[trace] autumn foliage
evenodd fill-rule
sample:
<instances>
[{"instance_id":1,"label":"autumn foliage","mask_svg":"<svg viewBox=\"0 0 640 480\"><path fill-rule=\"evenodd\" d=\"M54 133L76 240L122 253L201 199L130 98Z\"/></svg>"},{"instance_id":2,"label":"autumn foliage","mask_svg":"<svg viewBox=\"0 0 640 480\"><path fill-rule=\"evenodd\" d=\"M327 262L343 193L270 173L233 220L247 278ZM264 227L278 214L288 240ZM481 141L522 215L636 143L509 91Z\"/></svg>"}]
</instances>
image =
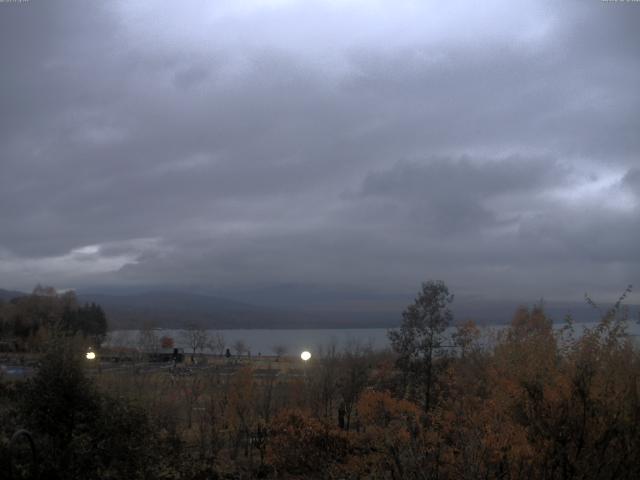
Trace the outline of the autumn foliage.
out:
<instances>
[{"instance_id":1,"label":"autumn foliage","mask_svg":"<svg viewBox=\"0 0 640 480\"><path fill-rule=\"evenodd\" d=\"M200 479L205 478L363 479L379 480L469 479L640 479L640 354L627 330L629 318L620 302L603 314L600 322L587 328L568 319L563 325L553 324L541 305L517 309L509 326L492 333L468 321L455 326L449 339L440 336L449 313L441 315L424 302L404 314L411 327L395 338L406 354L375 352L363 345L352 344L346 352L333 347L320 352L301 371L295 361L282 359L260 370L248 358L237 364L216 364L198 371L176 369L149 377L139 375L97 378L96 388L83 377L81 369L67 368L74 376L63 377L71 384L60 390L58 381L48 386L46 398L37 394L34 381L24 390L13 390L14 401L0 401L6 424L17 427L16 418L36 430L37 441L60 449L77 448L82 460L88 449L72 442L95 417L75 418L67 432L51 418L51 405L60 407L56 417L65 418L65 392L77 392L78 404L89 405L105 419L113 417L119 421L110 426L110 438L126 438L131 428L123 411L136 411L136 428L143 424L134 463L129 467L119 446L100 437L106 449L97 467L119 472L131 470L130 478ZM450 296L442 294L442 284L423 289L446 310ZM166 452L160 456L145 451L146 444ZM112 392L108 400L98 398L99 392ZM36 381L48 383L50 376L40 375ZM83 400L87 391L91 401Z\"/></svg>"}]
</instances>

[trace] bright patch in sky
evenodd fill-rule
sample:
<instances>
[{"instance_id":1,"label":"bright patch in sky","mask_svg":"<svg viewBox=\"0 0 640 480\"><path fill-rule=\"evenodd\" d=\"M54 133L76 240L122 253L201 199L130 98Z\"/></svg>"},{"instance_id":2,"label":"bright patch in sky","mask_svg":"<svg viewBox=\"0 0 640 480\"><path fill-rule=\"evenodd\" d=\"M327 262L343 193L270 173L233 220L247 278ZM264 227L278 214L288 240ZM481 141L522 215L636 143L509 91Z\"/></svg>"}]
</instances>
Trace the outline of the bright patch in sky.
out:
<instances>
[{"instance_id":1,"label":"bright patch in sky","mask_svg":"<svg viewBox=\"0 0 640 480\"><path fill-rule=\"evenodd\" d=\"M633 210L637 204L637 200L633 194L622 187L622 181L627 171L603 171L597 174L587 177L569 186L558 189L554 193L555 198L560 202L565 203L569 206L574 207L582 206L587 207L595 206L599 208L604 208L616 211L629 212Z\"/></svg>"},{"instance_id":2,"label":"bright patch in sky","mask_svg":"<svg viewBox=\"0 0 640 480\"><path fill-rule=\"evenodd\" d=\"M73 256L74 254L85 255L94 255L100 252L100 246L98 245L88 245L90 246L86 246L75 249L70 252L70 255Z\"/></svg>"}]
</instances>

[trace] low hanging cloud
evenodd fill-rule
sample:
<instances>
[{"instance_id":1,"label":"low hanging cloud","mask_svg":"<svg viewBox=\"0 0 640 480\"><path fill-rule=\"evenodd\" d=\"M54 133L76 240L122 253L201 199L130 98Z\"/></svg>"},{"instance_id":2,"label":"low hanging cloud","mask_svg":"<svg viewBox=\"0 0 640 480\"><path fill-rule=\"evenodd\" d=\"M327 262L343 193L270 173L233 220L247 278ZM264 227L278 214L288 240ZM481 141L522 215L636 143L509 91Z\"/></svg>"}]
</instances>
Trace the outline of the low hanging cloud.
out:
<instances>
[{"instance_id":1,"label":"low hanging cloud","mask_svg":"<svg viewBox=\"0 0 640 480\"><path fill-rule=\"evenodd\" d=\"M160 6L153 2L114 2L97 6L78 1L32 2L0 5L0 57L5 68L0 83L0 287L27 288L38 282L77 287L106 285L197 286L203 289L233 291L272 285L320 285L385 293L413 291L421 280L444 277L457 291L486 297L573 298L586 290L606 295L638 280L640 265L635 241L640 235L638 163L640 159L640 101L639 8L635 5L594 2L491 2L480 9L463 2L314 1L190 2Z\"/></svg>"}]
</instances>

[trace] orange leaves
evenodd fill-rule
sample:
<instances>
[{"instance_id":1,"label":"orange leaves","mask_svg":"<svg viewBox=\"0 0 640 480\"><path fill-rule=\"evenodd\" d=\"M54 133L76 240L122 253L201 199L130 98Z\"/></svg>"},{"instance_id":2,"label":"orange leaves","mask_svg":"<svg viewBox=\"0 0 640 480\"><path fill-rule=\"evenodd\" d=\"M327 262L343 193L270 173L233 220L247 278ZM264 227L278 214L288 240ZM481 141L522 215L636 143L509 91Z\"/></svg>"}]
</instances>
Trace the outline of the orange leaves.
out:
<instances>
[{"instance_id":1,"label":"orange leaves","mask_svg":"<svg viewBox=\"0 0 640 480\"><path fill-rule=\"evenodd\" d=\"M257 448L275 478L449 479L640 478L636 453L640 448L640 356L613 322L589 330L584 337L558 337L542 309L519 309L511 325L498 337L494 348L472 348L480 333L472 322L459 326L455 340L464 356L433 357L431 383L433 396L429 407L404 399L405 391L401 372L390 355L373 356L369 351L337 368L346 383L339 384L338 393L351 400L349 431L337 428L346 409L336 401L312 413L301 408L314 406L314 395L329 390L313 387L317 377L306 379L293 375L282 375L273 386L273 416L262 416L260 406L263 384L254 382L250 367L238 371L223 385L214 387L222 391L224 400L219 410L220 424L231 427L218 437L228 450L245 441L245 457L232 456L234 462L251 462L251 449ZM425 383L416 385L418 400Z\"/></svg>"},{"instance_id":2,"label":"orange leaves","mask_svg":"<svg viewBox=\"0 0 640 480\"><path fill-rule=\"evenodd\" d=\"M397 397L404 391L375 390L370 386L361 393L354 412L358 426L354 432L341 432L301 413L292 416L276 430L272 452L279 468L292 473L286 465L293 464L297 475L320 473L316 464L329 465L319 477L340 471L348 478L440 478L444 479L507 478L617 478L637 478L640 471L634 456L640 445L638 425L640 406L640 356L623 337L609 327L597 328L582 338L562 339L568 348L558 348L558 337L541 308L523 309L517 312L511 325L499 338L493 351L468 349L468 355L436 361L438 366L434 386L439 389L436 399L427 412L414 403ZM462 349L477 339L477 329L472 323L460 326L457 340ZM388 366L379 367L372 377L380 388L394 373ZM319 452L310 459L307 451ZM291 451L292 458L283 454L285 450Z\"/></svg>"},{"instance_id":3,"label":"orange leaves","mask_svg":"<svg viewBox=\"0 0 640 480\"><path fill-rule=\"evenodd\" d=\"M460 350L461 356L464 357L468 350L473 348L477 343L480 338L481 334L480 330L477 326L474 321L470 320L462 324L457 326L455 331L452 335L452 339L454 343Z\"/></svg>"},{"instance_id":4,"label":"orange leaves","mask_svg":"<svg viewBox=\"0 0 640 480\"><path fill-rule=\"evenodd\" d=\"M405 400L394 399L388 391L383 392L372 390L367 390L361 396L357 406L358 410L358 414L365 426L369 425L373 425L381 427L387 427L393 421L403 420L410 417L417 418L420 411L417 405Z\"/></svg>"},{"instance_id":5,"label":"orange leaves","mask_svg":"<svg viewBox=\"0 0 640 480\"><path fill-rule=\"evenodd\" d=\"M230 383L228 398L229 403L227 416L230 424L237 429L246 428L250 422L251 417L253 416L255 404L254 395L253 369L249 366L242 368L235 373Z\"/></svg>"},{"instance_id":6,"label":"orange leaves","mask_svg":"<svg viewBox=\"0 0 640 480\"><path fill-rule=\"evenodd\" d=\"M167 336L163 336L160 340L161 348L164 349L170 349L174 347L174 339L171 337Z\"/></svg>"},{"instance_id":7,"label":"orange leaves","mask_svg":"<svg viewBox=\"0 0 640 480\"><path fill-rule=\"evenodd\" d=\"M285 473L301 476L325 472L344 460L348 452L348 445L347 434L335 428L330 427L300 410L284 410L272 420L271 429L270 446L268 452L268 460L280 474Z\"/></svg>"}]
</instances>

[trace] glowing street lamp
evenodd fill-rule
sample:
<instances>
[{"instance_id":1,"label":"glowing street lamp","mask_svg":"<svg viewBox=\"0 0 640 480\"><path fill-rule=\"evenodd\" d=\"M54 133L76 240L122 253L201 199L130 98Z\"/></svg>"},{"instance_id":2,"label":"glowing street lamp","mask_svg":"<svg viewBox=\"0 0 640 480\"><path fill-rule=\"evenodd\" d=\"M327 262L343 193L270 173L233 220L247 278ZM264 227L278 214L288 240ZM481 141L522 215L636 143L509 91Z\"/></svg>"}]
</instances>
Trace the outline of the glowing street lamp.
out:
<instances>
[{"instance_id":1,"label":"glowing street lamp","mask_svg":"<svg viewBox=\"0 0 640 480\"><path fill-rule=\"evenodd\" d=\"M311 353L306 350L302 352L300 356L303 361L303 368L305 383L306 385L307 379L307 370L306 366L308 361L311 357Z\"/></svg>"},{"instance_id":2,"label":"glowing street lamp","mask_svg":"<svg viewBox=\"0 0 640 480\"><path fill-rule=\"evenodd\" d=\"M96 354L92 351L88 351L86 354L86 358L89 360L94 360L96 358Z\"/></svg>"}]
</instances>

